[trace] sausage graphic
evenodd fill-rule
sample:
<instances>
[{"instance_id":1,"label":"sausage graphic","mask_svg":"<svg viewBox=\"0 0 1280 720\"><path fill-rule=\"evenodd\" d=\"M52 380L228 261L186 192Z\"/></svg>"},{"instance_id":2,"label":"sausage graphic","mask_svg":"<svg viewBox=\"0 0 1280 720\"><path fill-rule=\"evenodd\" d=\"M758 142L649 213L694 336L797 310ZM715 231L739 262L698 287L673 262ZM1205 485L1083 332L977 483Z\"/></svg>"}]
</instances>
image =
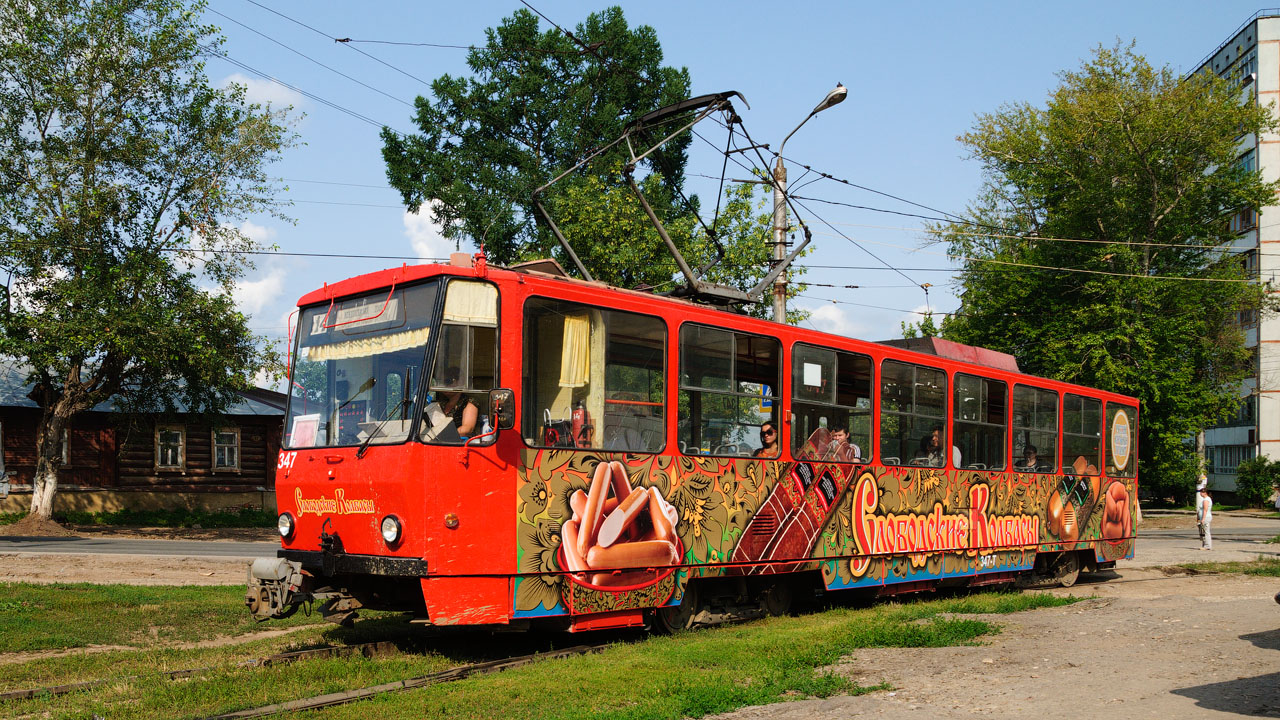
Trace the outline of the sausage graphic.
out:
<instances>
[{"instance_id":1,"label":"sausage graphic","mask_svg":"<svg viewBox=\"0 0 1280 720\"><path fill-rule=\"evenodd\" d=\"M606 517L599 530L596 542L602 547L610 547L622 536L627 529L633 526L642 511L649 507L650 494L646 490L638 490L630 493L628 497L619 504L617 508Z\"/></svg>"},{"instance_id":2,"label":"sausage graphic","mask_svg":"<svg viewBox=\"0 0 1280 720\"><path fill-rule=\"evenodd\" d=\"M620 504L630 496L632 489L625 468L621 462L615 460L609 463L612 478L611 481L614 494Z\"/></svg>"},{"instance_id":3,"label":"sausage graphic","mask_svg":"<svg viewBox=\"0 0 1280 720\"><path fill-rule=\"evenodd\" d=\"M579 517L583 517L587 501L587 496L585 492L579 489L574 491L570 496L569 503L574 516Z\"/></svg>"},{"instance_id":4,"label":"sausage graphic","mask_svg":"<svg viewBox=\"0 0 1280 720\"><path fill-rule=\"evenodd\" d=\"M675 545L670 542L659 540L655 541L642 541L620 544L609 547L593 546L587 556L587 563L593 569L620 569L665 566L673 564L676 560Z\"/></svg>"},{"instance_id":5,"label":"sausage graphic","mask_svg":"<svg viewBox=\"0 0 1280 720\"><path fill-rule=\"evenodd\" d=\"M674 541L675 536L672 524L666 513L661 495L656 488L650 488L648 493L649 499L648 505L650 518L656 538L661 540Z\"/></svg>"},{"instance_id":6,"label":"sausage graphic","mask_svg":"<svg viewBox=\"0 0 1280 720\"><path fill-rule=\"evenodd\" d=\"M563 534L562 547L568 570L576 573L588 570L585 560L579 552L577 547L578 539L578 522L569 519L562 527Z\"/></svg>"},{"instance_id":7,"label":"sausage graphic","mask_svg":"<svg viewBox=\"0 0 1280 720\"><path fill-rule=\"evenodd\" d=\"M602 462L596 466L582 517L578 541L578 548L581 555L586 556L595 542L599 527L603 517L603 507L606 497L611 474L610 465Z\"/></svg>"},{"instance_id":8,"label":"sausage graphic","mask_svg":"<svg viewBox=\"0 0 1280 720\"><path fill-rule=\"evenodd\" d=\"M638 585L650 582L654 579L653 574L645 571L630 571L618 573L596 573L591 576L591 584L599 586L616 587Z\"/></svg>"}]
</instances>

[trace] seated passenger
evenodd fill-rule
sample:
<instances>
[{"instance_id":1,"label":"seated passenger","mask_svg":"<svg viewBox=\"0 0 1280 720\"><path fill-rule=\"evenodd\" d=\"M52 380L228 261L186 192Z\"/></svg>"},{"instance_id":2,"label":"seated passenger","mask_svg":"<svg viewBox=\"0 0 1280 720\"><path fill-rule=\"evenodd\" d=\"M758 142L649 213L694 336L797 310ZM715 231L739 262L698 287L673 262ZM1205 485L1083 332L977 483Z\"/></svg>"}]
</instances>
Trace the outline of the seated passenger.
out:
<instances>
[{"instance_id":1,"label":"seated passenger","mask_svg":"<svg viewBox=\"0 0 1280 720\"><path fill-rule=\"evenodd\" d=\"M1033 445L1027 444L1024 450L1024 457L1015 463L1015 468L1031 471L1034 471L1037 465L1037 450Z\"/></svg>"},{"instance_id":2,"label":"seated passenger","mask_svg":"<svg viewBox=\"0 0 1280 720\"><path fill-rule=\"evenodd\" d=\"M841 426L831 429L830 436L831 441L826 452L825 459L840 462L855 462L861 459L861 452L859 446L849 440L849 434L847 429Z\"/></svg>"},{"instance_id":3,"label":"seated passenger","mask_svg":"<svg viewBox=\"0 0 1280 720\"><path fill-rule=\"evenodd\" d=\"M773 421L765 421L761 426L760 431L760 435L762 446L753 452L753 457L764 457L766 458L777 457L779 453L779 447L776 426Z\"/></svg>"}]
</instances>

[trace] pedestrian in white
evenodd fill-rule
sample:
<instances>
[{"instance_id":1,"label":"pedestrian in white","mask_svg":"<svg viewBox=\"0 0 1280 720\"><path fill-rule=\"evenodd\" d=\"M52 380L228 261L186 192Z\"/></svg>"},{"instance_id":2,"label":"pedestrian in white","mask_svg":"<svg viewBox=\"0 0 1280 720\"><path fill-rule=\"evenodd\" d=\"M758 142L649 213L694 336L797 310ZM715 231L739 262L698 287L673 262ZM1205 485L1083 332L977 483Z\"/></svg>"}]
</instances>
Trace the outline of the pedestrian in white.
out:
<instances>
[{"instance_id":1,"label":"pedestrian in white","mask_svg":"<svg viewBox=\"0 0 1280 720\"><path fill-rule=\"evenodd\" d=\"M1200 550L1211 550L1212 544L1211 532L1212 510L1212 500L1207 487L1202 487L1199 491L1196 504L1198 527L1202 545Z\"/></svg>"}]
</instances>

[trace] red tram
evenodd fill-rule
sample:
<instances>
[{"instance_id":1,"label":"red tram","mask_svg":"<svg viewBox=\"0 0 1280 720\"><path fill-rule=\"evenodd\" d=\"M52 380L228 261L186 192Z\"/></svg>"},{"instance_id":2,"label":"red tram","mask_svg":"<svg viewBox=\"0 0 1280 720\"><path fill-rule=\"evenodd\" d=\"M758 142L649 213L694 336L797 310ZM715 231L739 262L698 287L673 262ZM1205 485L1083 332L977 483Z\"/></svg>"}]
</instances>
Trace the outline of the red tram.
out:
<instances>
[{"instance_id":1,"label":"red tram","mask_svg":"<svg viewBox=\"0 0 1280 720\"><path fill-rule=\"evenodd\" d=\"M575 280L531 267L499 269L469 258L454 265L405 266L338 282L301 297L291 362L291 396L276 480L281 550L251 564L246 604L260 618L286 616L304 602L322 602L326 618L345 621L361 608L411 611L432 625L526 626L537 621L572 631L650 624L672 627L785 610L796 593L863 587L884 593L1049 576L1069 585L1080 570L1102 568L1134 553L1137 400L1001 369L734 315L679 300Z\"/></svg>"}]
</instances>

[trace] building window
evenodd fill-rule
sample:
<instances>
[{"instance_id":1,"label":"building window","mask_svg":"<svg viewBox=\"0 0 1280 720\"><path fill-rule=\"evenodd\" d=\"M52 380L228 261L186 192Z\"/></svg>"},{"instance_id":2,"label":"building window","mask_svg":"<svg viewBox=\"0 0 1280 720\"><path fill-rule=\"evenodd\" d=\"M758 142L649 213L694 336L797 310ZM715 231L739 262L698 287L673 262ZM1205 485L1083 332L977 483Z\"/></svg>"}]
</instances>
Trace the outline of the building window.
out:
<instances>
[{"instance_id":1,"label":"building window","mask_svg":"<svg viewBox=\"0 0 1280 720\"><path fill-rule=\"evenodd\" d=\"M1213 448L1210 455L1211 465L1211 472L1218 474L1236 474L1240 463L1254 457L1256 453L1256 446L1248 445L1242 446L1220 446Z\"/></svg>"},{"instance_id":2,"label":"building window","mask_svg":"<svg viewBox=\"0 0 1280 720\"><path fill-rule=\"evenodd\" d=\"M69 438L69 430L64 427L61 435L59 453L60 465L65 467L70 465Z\"/></svg>"},{"instance_id":3,"label":"building window","mask_svg":"<svg viewBox=\"0 0 1280 720\"><path fill-rule=\"evenodd\" d=\"M1257 228L1257 212L1251 208L1246 208L1232 215L1230 221L1230 231L1236 233L1240 233Z\"/></svg>"},{"instance_id":4,"label":"building window","mask_svg":"<svg viewBox=\"0 0 1280 720\"><path fill-rule=\"evenodd\" d=\"M161 426L156 429L156 469L184 469L185 463L185 429L181 426Z\"/></svg>"},{"instance_id":5,"label":"building window","mask_svg":"<svg viewBox=\"0 0 1280 720\"><path fill-rule=\"evenodd\" d=\"M240 431L238 427L228 429L217 429L212 431L213 459L213 471L238 471L240 467Z\"/></svg>"}]
</instances>

